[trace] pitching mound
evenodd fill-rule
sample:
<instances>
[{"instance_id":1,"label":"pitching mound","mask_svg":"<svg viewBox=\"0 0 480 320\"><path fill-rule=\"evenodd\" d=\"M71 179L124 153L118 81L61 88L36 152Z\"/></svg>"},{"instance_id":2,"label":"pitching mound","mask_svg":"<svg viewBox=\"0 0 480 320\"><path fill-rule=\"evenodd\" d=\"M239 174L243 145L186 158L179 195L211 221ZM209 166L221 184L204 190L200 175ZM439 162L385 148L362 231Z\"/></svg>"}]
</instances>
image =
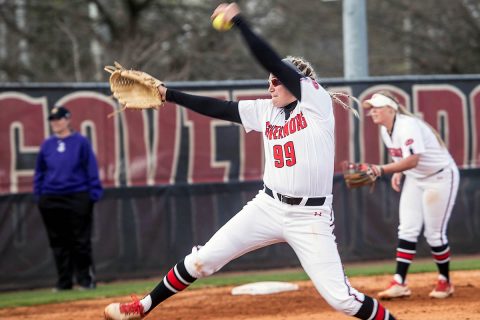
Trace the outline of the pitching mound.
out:
<instances>
[{"instance_id":1,"label":"pitching mound","mask_svg":"<svg viewBox=\"0 0 480 320\"><path fill-rule=\"evenodd\" d=\"M353 319L332 310L319 295L309 281L298 282L299 290L268 295L254 296L245 295L235 296L231 295L232 287L214 288L198 290L188 290L171 298L152 312L146 319L193 320L211 320L215 319L244 320L311 320L316 319L329 320ZM452 273L452 279L456 290L453 297L443 300L429 299L428 294L432 289L436 279L436 274L429 273L409 275L409 286L412 290L412 297L397 300L383 301L384 305L399 319L445 320L458 319L480 319L480 271L457 271ZM71 319L102 319L103 309L108 303L116 301L128 301L129 297L111 299L88 300L69 303L7 309L0 309L0 319L18 320L23 319L48 320ZM387 285L390 280L391 276L375 276L373 277L355 277L350 279L353 286L364 293L374 296Z\"/></svg>"}]
</instances>

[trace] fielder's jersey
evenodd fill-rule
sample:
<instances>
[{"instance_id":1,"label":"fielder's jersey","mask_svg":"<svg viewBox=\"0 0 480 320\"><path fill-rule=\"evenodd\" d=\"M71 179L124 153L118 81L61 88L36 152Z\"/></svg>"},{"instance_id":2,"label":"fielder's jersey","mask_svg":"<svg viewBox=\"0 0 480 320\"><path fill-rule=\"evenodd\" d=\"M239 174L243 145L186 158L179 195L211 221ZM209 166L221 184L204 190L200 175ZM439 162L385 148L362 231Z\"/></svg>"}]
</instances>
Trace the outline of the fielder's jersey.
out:
<instances>
[{"instance_id":1,"label":"fielder's jersey","mask_svg":"<svg viewBox=\"0 0 480 320\"><path fill-rule=\"evenodd\" d=\"M263 137L265 160L264 183L271 189L284 195L296 197L321 197L331 195L334 167L334 120L331 96L318 83L308 78L301 78L301 91L302 101L297 102L297 106L291 111L290 117L286 120L283 108L274 107L271 100L247 100L239 101L239 111L242 123L247 132L252 130L261 132Z\"/></svg>"},{"instance_id":2,"label":"fielder's jersey","mask_svg":"<svg viewBox=\"0 0 480 320\"><path fill-rule=\"evenodd\" d=\"M393 130L390 136L385 127L381 126L381 136L394 162L396 162L413 154L420 154L419 161L416 167L403 172L405 174L417 178L426 177L450 165L453 160L447 149L441 145L432 131L422 120L409 116L397 114L396 117Z\"/></svg>"}]
</instances>

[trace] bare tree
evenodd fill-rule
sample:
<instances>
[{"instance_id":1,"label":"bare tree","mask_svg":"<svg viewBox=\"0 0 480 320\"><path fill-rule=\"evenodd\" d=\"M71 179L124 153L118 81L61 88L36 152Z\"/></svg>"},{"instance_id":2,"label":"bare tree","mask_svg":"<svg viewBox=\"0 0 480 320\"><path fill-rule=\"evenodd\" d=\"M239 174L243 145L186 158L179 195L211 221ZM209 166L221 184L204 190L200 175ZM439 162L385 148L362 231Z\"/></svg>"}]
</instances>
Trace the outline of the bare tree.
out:
<instances>
[{"instance_id":1,"label":"bare tree","mask_svg":"<svg viewBox=\"0 0 480 320\"><path fill-rule=\"evenodd\" d=\"M413 0L371 0L369 8L369 30L370 40L371 74L383 75L388 74L457 74L480 73L480 66L477 59L480 54L480 2L468 0L450 0L446 1L430 0L417 1Z\"/></svg>"},{"instance_id":2,"label":"bare tree","mask_svg":"<svg viewBox=\"0 0 480 320\"><path fill-rule=\"evenodd\" d=\"M210 25L210 13L221 0L71 0L67 1L49 0L0 0L0 76L3 81L55 82L72 81L105 81L107 77L100 67L117 61L128 67L145 70L167 81L182 80L210 80L266 78L265 72L248 53L238 32L217 32ZM415 74L455 74L480 73L480 66L477 62L480 51L480 4L478 0L368 0L368 15L370 75ZM282 0L245 0L240 3L248 20L274 47L282 55L303 56L313 64L321 77L343 77L342 20L342 1Z\"/></svg>"}]
</instances>

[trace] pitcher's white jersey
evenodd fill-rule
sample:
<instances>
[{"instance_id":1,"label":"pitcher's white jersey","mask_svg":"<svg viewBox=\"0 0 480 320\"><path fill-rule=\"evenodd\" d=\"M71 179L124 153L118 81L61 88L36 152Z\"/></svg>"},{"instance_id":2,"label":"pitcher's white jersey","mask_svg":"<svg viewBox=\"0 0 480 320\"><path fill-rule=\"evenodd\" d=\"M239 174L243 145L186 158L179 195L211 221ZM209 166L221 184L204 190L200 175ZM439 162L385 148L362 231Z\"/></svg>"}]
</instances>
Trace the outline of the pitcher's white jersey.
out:
<instances>
[{"instance_id":1,"label":"pitcher's white jersey","mask_svg":"<svg viewBox=\"0 0 480 320\"><path fill-rule=\"evenodd\" d=\"M331 98L327 91L316 82L308 78L302 78L301 85L302 101L298 101L297 105L291 112L290 117L286 120L283 108L274 107L271 100L249 100L239 101L239 111L242 123L247 132L252 130L261 132L263 136L265 159L264 184L273 190L282 194L295 197L323 197L332 194L332 189L334 166L334 125L335 125Z\"/></svg>"},{"instance_id":2,"label":"pitcher's white jersey","mask_svg":"<svg viewBox=\"0 0 480 320\"><path fill-rule=\"evenodd\" d=\"M398 114L397 113L393 129L391 136L389 135L385 127L381 126L381 136L394 162L396 162L413 154L420 154L418 165L410 170L404 171L404 174L416 178L423 178L435 173L453 163L453 160L447 149L441 145L432 131L422 120L409 116Z\"/></svg>"}]
</instances>

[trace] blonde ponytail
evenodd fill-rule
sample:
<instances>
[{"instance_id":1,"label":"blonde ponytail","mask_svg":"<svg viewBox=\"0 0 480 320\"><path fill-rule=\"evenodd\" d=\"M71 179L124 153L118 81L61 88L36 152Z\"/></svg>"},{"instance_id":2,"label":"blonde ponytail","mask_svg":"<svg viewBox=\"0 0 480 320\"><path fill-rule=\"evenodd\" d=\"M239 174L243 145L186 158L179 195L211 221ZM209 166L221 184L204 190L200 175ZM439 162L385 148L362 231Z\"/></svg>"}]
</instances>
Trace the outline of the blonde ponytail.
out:
<instances>
[{"instance_id":1,"label":"blonde ponytail","mask_svg":"<svg viewBox=\"0 0 480 320\"><path fill-rule=\"evenodd\" d=\"M313 80L317 81L317 76L315 71L311 64L308 61L301 57L288 56L283 60L286 60L293 64L303 75L312 79ZM339 97L346 97L356 102L360 106L359 100L352 96L344 93L340 92L327 91L331 97L333 102L339 103L344 109L348 110L354 114L359 119L359 115L357 111L349 105L342 101Z\"/></svg>"},{"instance_id":2,"label":"blonde ponytail","mask_svg":"<svg viewBox=\"0 0 480 320\"><path fill-rule=\"evenodd\" d=\"M438 132L432 126L422 119L415 115L409 111L402 105L400 103L396 97L388 91L380 91L378 93L383 95L393 100L397 105L398 109L398 113L408 116L413 117L418 119L424 123L428 126L435 136L440 145L446 148L446 144L445 143Z\"/></svg>"},{"instance_id":3,"label":"blonde ponytail","mask_svg":"<svg viewBox=\"0 0 480 320\"><path fill-rule=\"evenodd\" d=\"M339 103L344 109L348 110L353 113L355 117L359 118L359 115L357 111L348 104L342 101L339 97L347 97L347 98L352 100L357 103L358 106L361 106L360 101L356 98L348 94L341 92L327 91L331 97L333 101Z\"/></svg>"}]
</instances>

